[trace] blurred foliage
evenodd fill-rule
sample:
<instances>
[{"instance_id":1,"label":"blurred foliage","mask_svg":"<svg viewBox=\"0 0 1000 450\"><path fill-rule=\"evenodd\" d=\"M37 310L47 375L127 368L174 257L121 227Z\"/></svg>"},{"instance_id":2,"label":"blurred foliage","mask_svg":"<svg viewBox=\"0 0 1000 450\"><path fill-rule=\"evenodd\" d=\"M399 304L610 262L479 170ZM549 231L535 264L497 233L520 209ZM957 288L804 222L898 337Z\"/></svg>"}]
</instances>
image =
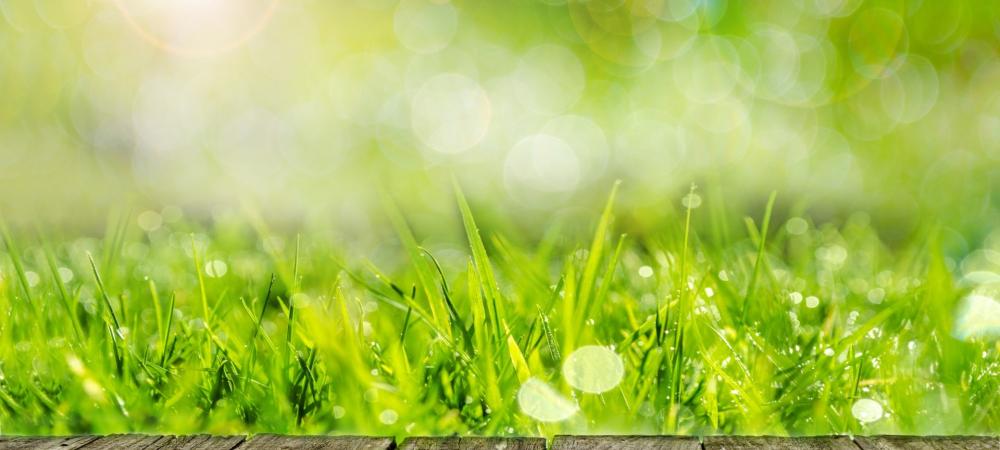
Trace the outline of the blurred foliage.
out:
<instances>
[{"instance_id":1,"label":"blurred foliage","mask_svg":"<svg viewBox=\"0 0 1000 450\"><path fill-rule=\"evenodd\" d=\"M260 206L265 215L295 222L337 217L343 225L362 230L385 222L372 215L380 188L431 216L446 212L449 174L458 174L473 201L509 211L513 220L535 231L552 216L571 215L596 203L614 179L625 180L623 202L636 213L637 229L660 224L662 203L695 181L724 193L733 211L754 211L770 190L820 216L845 218L850 211L867 210L884 233L905 238L922 222L943 223L976 237L998 216L994 200L1000 140L1000 9L995 2L906 0L799 0L784 2L734 2L722 0L519 0L496 2L408 0L180 0L1 0L0 9L0 181L5 186L0 205L13 219L48 217L57 223L85 226L100 223L113 205L178 206L205 212L240 201Z\"/></svg>"}]
</instances>

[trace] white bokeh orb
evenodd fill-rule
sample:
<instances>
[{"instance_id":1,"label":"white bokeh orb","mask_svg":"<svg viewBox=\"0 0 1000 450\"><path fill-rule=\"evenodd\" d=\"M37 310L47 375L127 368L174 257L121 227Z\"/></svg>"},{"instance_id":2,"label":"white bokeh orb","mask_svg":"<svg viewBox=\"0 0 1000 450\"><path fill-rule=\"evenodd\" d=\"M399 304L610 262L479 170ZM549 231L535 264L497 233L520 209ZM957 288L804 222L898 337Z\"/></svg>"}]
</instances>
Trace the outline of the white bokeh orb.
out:
<instances>
[{"instance_id":1,"label":"white bokeh orb","mask_svg":"<svg viewBox=\"0 0 1000 450\"><path fill-rule=\"evenodd\" d=\"M580 409L576 403L566 398L545 382L536 378L530 378L521 385L518 391L517 398L521 411L525 414L541 422L557 422L565 420L573 416Z\"/></svg>"},{"instance_id":2,"label":"white bokeh orb","mask_svg":"<svg viewBox=\"0 0 1000 450\"><path fill-rule=\"evenodd\" d=\"M562 139L546 134L536 134L520 140L509 152L504 165L504 176L511 189L527 188L533 191L544 192L568 192L574 190L581 180L580 162L572 147Z\"/></svg>"},{"instance_id":3,"label":"white bokeh orb","mask_svg":"<svg viewBox=\"0 0 1000 450\"><path fill-rule=\"evenodd\" d=\"M855 401L851 409L852 414L859 422L866 423L871 423L881 419L884 413L882 405L876 401L871 399L863 398Z\"/></svg>"},{"instance_id":4,"label":"white bokeh orb","mask_svg":"<svg viewBox=\"0 0 1000 450\"><path fill-rule=\"evenodd\" d=\"M562 370L565 380L573 387L584 392L598 394L614 389L622 380L624 375L624 365L620 356L608 347L592 345L578 348L565 359Z\"/></svg>"},{"instance_id":5,"label":"white bokeh orb","mask_svg":"<svg viewBox=\"0 0 1000 450\"><path fill-rule=\"evenodd\" d=\"M556 114L566 111L579 100L585 87L586 77L581 63L574 53L565 47L552 44L546 44L531 48L522 59L514 75L517 79L517 96L522 105L532 111Z\"/></svg>"},{"instance_id":6,"label":"white bokeh orb","mask_svg":"<svg viewBox=\"0 0 1000 450\"><path fill-rule=\"evenodd\" d=\"M491 120L491 107L490 100L486 93L475 80L459 74L445 73L429 79L414 95L411 102L411 127L420 141L430 148L439 152L449 154L461 153L477 145L487 133Z\"/></svg>"},{"instance_id":7,"label":"white bokeh orb","mask_svg":"<svg viewBox=\"0 0 1000 450\"><path fill-rule=\"evenodd\" d=\"M448 46L456 33L458 22L458 13L454 6L448 2L421 0L403 0L398 4L393 19L393 29L396 36L403 46L414 52L421 53L433 53L441 50Z\"/></svg>"}]
</instances>

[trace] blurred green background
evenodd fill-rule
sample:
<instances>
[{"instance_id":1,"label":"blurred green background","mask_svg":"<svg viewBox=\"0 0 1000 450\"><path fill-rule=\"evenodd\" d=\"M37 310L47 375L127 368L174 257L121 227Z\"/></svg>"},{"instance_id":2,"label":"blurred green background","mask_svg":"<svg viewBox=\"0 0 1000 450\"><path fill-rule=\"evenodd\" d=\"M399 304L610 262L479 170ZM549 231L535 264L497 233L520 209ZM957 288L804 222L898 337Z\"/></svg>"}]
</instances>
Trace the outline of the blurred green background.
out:
<instances>
[{"instance_id":1,"label":"blurred green background","mask_svg":"<svg viewBox=\"0 0 1000 450\"><path fill-rule=\"evenodd\" d=\"M866 210L888 239L904 238L922 222L945 224L968 236L979 236L998 218L995 200L1000 139L1000 7L997 2L814 0L735 2L723 0L513 0L509 1L385 0L0 0L0 210L13 222L44 220L68 227L101 226L112 206L127 205L157 210L173 204L196 216L208 216L250 204L278 222L335 221L346 228L363 231L381 223L377 191L386 191L415 215L414 222L434 228L437 215L453 210L450 176L456 176L472 199L526 229L542 229L549 219L599 204L616 178L624 180L622 200L638 228L655 226L692 182L724 198L728 209L758 211L770 190L779 191L779 209L804 208L820 219Z\"/></svg>"}]
</instances>

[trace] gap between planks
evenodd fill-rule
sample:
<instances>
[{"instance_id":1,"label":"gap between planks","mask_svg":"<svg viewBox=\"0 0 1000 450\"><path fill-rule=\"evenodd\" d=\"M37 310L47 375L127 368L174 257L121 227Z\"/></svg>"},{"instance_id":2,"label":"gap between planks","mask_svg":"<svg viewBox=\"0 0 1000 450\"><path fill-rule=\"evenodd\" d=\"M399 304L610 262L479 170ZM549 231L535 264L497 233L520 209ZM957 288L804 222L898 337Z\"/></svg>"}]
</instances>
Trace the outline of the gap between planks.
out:
<instances>
[{"instance_id":1,"label":"gap between planks","mask_svg":"<svg viewBox=\"0 0 1000 450\"><path fill-rule=\"evenodd\" d=\"M815 437L722 436L694 437L666 436L571 436L559 435L552 441L551 450L745 450L756 449L801 450L1000 450L1000 437L929 437L881 436L852 438L845 436ZM32 449L55 450L98 450L121 449L162 450L258 450L266 449L285 450L299 449L316 450L397 450L395 439L388 437L321 436L288 436L264 434L247 439L243 436L213 436L205 435L183 436L133 435L46 437L0 437L0 450L25 450ZM547 450L546 442L543 438L412 437L405 439L397 448L401 450Z\"/></svg>"}]
</instances>

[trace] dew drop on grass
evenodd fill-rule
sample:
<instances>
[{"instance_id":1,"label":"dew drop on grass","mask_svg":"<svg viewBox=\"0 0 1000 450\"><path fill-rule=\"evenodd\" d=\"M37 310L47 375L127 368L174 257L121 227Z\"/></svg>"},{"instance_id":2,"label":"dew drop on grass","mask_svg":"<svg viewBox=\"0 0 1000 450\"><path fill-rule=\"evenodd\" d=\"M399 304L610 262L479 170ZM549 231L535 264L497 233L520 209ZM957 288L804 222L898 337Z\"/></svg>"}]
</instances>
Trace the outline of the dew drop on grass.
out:
<instances>
[{"instance_id":1,"label":"dew drop on grass","mask_svg":"<svg viewBox=\"0 0 1000 450\"><path fill-rule=\"evenodd\" d=\"M808 308L816 308L819 304L819 299L814 296L810 296L805 299L805 303Z\"/></svg>"},{"instance_id":2,"label":"dew drop on grass","mask_svg":"<svg viewBox=\"0 0 1000 450\"><path fill-rule=\"evenodd\" d=\"M576 403L566 398L546 383L536 378L530 378L521 385L517 395L518 404L523 413L539 421L546 422L556 422L565 420L574 415L579 409Z\"/></svg>"},{"instance_id":3,"label":"dew drop on grass","mask_svg":"<svg viewBox=\"0 0 1000 450\"><path fill-rule=\"evenodd\" d=\"M576 350L567 357L563 365L563 374L567 382L575 388L588 393L601 393L612 389L620 383L624 374L624 367L621 357L608 347L600 346L584 346Z\"/></svg>"},{"instance_id":4,"label":"dew drop on grass","mask_svg":"<svg viewBox=\"0 0 1000 450\"><path fill-rule=\"evenodd\" d=\"M653 268L652 267L647 265L642 265L638 270L638 274L643 278L649 278L653 276L654 272Z\"/></svg>"},{"instance_id":5,"label":"dew drop on grass","mask_svg":"<svg viewBox=\"0 0 1000 450\"><path fill-rule=\"evenodd\" d=\"M853 415L859 422L866 423L874 422L880 419L883 415L884 411L881 404L871 399L863 398L856 400L851 409Z\"/></svg>"}]
</instances>

